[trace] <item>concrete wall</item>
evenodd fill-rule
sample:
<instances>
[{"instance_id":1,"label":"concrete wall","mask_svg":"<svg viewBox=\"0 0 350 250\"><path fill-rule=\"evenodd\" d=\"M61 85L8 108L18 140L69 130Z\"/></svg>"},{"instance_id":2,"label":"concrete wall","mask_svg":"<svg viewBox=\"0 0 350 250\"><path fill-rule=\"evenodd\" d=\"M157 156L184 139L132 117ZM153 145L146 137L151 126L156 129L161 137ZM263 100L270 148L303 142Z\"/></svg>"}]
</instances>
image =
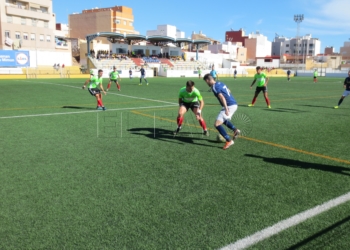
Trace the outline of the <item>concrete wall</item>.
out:
<instances>
[{"instance_id":1,"label":"concrete wall","mask_svg":"<svg viewBox=\"0 0 350 250\"><path fill-rule=\"evenodd\" d=\"M119 75L120 75L121 78L129 78L129 70L121 70ZM146 70L146 78L152 78L154 77L154 73L153 70ZM102 69L103 71L103 78L109 78L109 73L112 71L109 69ZM141 74L141 73L135 70L133 70L133 77L136 78L140 78ZM99 74L98 73L98 69L91 69L93 70L95 75Z\"/></svg>"},{"instance_id":2,"label":"concrete wall","mask_svg":"<svg viewBox=\"0 0 350 250\"><path fill-rule=\"evenodd\" d=\"M278 59L272 59L272 62L267 62L263 61L266 59L257 59L256 65L257 64L259 66L264 67L275 68L279 68L280 64L280 60Z\"/></svg>"},{"instance_id":3,"label":"concrete wall","mask_svg":"<svg viewBox=\"0 0 350 250\"><path fill-rule=\"evenodd\" d=\"M59 63L60 65L64 64L66 66L72 66L72 60L71 51L67 52L57 51L46 51L42 50L34 51L36 50L31 50L29 51L30 57L30 67L37 67L37 61L39 66L52 66L55 64Z\"/></svg>"},{"instance_id":4,"label":"concrete wall","mask_svg":"<svg viewBox=\"0 0 350 250\"><path fill-rule=\"evenodd\" d=\"M198 77L198 71L196 70L177 70L165 69L161 67L159 72L158 74L159 76L170 77L193 77L193 79L199 78ZM233 77L234 73L234 69L230 68L232 69L216 69L217 72L219 77ZM238 68L237 69L237 76L241 77L245 77L248 73L247 74L246 68L240 67ZM210 73L210 70L202 70L202 77L206 74Z\"/></svg>"},{"instance_id":5,"label":"concrete wall","mask_svg":"<svg viewBox=\"0 0 350 250\"><path fill-rule=\"evenodd\" d=\"M211 51L206 51L203 53L198 53L198 61L202 62L207 67L214 65L216 69L217 71L217 69L222 67L223 61L225 59L235 59L235 57L229 54L213 54L209 52ZM196 52L184 52L186 55L186 61L190 61L192 57L195 61L196 57Z\"/></svg>"}]
</instances>

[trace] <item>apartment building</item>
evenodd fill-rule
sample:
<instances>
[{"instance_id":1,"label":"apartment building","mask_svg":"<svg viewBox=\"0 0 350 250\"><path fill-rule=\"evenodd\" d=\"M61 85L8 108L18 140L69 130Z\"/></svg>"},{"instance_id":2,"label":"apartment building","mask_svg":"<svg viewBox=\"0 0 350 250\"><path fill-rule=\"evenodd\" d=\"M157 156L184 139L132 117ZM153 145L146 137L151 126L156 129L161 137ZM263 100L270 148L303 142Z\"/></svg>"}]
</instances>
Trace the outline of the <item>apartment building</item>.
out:
<instances>
[{"instance_id":1,"label":"apartment building","mask_svg":"<svg viewBox=\"0 0 350 250\"><path fill-rule=\"evenodd\" d=\"M56 18L52 8L52 0L23 0L19 1L15 0L0 0L0 40L1 38L0 50L24 49L31 50L39 48L45 50L55 50L55 24Z\"/></svg>"},{"instance_id":2,"label":"apartment building","mask_svg":"<svg viewBox=\"0 0 350 250\"><path fill-rule=\"evenodd\" d=\"M123 6L114 6L116 7L100 8L95 8L87 10L83 10L82 13L74 13L69 16L69 26L70 30L69 34L70 38L86 39L86 35L93 34L99 32L115 32L124 34L139 34L134 29L134 17L132 12L132 8L127 7Z\"/></svg>"}]
</instances>

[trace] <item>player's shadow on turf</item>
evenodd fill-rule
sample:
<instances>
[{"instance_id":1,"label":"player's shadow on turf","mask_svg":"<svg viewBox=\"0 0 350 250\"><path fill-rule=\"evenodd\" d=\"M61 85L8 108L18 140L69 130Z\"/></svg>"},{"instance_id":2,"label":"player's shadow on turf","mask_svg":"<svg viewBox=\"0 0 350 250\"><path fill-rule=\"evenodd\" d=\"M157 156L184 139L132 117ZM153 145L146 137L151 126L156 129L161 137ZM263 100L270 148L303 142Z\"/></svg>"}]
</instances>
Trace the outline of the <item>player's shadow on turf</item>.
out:
<instances>
[{"instance_id":1,"label":"player's shadow on turf","mask_svg":"<svg viewBox=\"0 0 350 250\"><path fill-rule=\"evenodd\" d=\"M85 107L73 106L64 106L61 108L74 109L82 109L95 110L96 108L89 107Z\"/></svg>"},{"instance_id":2,"label":"player's shadow on turf","mask_svg":"<svg viewBox=\"0 0 350 250\"><path fill-rule=\"evenodd\" d=\"M321 164L306 162L295 160L283 158L271 158L255 155L249 154L245 154L245 156L254 158L258 158L262 159L266 162L289 167L305 169L312 169L330 172L334 173L339 174L350 176L350 168L348 168L336 166Z\"/></svg>"},{"instance_id":3,"label":"player's shadow on turf","mask_svg":"<svg viewBox=\"0 0 350 250\"><path fill-rule=\"evenodd\" d=\"M324 108L333 109L333 107L328 106L314 105L297 105L300 106L309 107L320 108Z\"/></svg>"},{"instance_id":4,"label":"player's shadow on turf","mask_svg":"<svg viewBox=\"0 0 350 250\"><path fill-rule=\"evenodd\" d=\"M196 141L201 140L205 140L211 142L217 142L215 141L208 140L208 137L204 137L201 133L181 132L178 135L174 136L173 131L157 128L156 129L152 128L132 128L134 129L130 129L127 131L135 135L140 135L145 136L151 139L156 139L162 141L175 143L183 145L185 143L209 147L213 147L212 146L196 142Z\"/></svg>"},{"instance_id":5,"label":"player's shadow on turf","mask_svg":"<svg viewBox=\"0 0 350 250\"><path fill-rule=\"evenodd\" d=\"M322 242L322 237L326 237L327 238L329 242L331 242L340 238L344 237L344 235L349 234L350 229L349 228L350 216L347 216L347 217L318 232L315 234L292 246L286 249L287 250L294 250L299 249L303 247L305 249L321 249L325 246L323 240ZM321 240L318 240L318 238L321 238ZM345 232L343 231L346 230Z\"/></svg>"},{"instance_id":6,"label":"player's shadow on turf","mask_svg":"<svg viewBox=\"0 0 350 250\"><path fill-rule=\"evenodd\" d=\"M310 111L305 111L296 109L280 108L275 108L273 109L265 109L268 111L276 112L291 113L303 113L308 112Z\"/></svg>"}]
</instances>

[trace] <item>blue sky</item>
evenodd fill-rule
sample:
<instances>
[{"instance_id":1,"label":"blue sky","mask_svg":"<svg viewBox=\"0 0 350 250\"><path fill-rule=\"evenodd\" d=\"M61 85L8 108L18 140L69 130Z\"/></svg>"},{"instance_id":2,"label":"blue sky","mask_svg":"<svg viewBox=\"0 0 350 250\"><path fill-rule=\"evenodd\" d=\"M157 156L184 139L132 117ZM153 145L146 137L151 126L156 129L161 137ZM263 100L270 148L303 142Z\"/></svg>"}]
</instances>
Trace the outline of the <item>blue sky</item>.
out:
<instances>
[{"instance_id":1,"label":"blue sky","mask_svg":"<svg viewBox=\"0 0 350 250\"><path fill-rule=\"evenodd\" d=\"M81 13L83 9L110 7L117 5L127 6L133 8L135 30L145 35L147 30L154 30L158 24L167 24L174 25L179 29L185 32L186 37L189 37L193 31L199 32L201 30L205 34L210 37L223 41L225 36L225 32L231 29L236 30L242 28L248 33L258 31L267 36L271 42L276 33L288 37L296 37L297 26L293 19L295 14L304 14L304 20L300 26L300 35L310 34L314 37L321 39L321 53L326 46L334 46L337 53L345 41L349 41L350 35L350 0L267 0L263 1L251 0L242 1L226 0L218 0L214 1L202 0L189 1L179 0L172 1L144 0L124 1L98 0L94 1L88 0L83 1L53 0L53 7L57 17L56 21L60 23L68 23L68 14L75 12Z\"/></svg>"}]
</instances>

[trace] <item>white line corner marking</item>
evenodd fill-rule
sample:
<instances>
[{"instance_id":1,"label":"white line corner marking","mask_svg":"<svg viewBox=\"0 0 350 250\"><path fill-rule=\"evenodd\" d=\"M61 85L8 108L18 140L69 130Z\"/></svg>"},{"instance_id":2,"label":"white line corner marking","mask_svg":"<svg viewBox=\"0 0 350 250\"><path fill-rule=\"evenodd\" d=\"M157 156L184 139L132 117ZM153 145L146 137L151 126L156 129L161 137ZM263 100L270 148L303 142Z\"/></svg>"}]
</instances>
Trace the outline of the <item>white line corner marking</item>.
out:
<instances>
[{"instance_id":1,"label":"white line corner marking","mask_svg":"<svg viewBox=\"0 0 350 250\"><path fill-rule=\"evenodd\" d=\"M285 220L279 222L270 227L266 228L262 230L235 242L220 249L221 250L233 250L244 249L266 239L283 231L293 226L297 225L322 213L340 205L349 201L350 201L350 192L346 194L338 197L315 207L295 215Z\"/></svg>"}]
</instances>

